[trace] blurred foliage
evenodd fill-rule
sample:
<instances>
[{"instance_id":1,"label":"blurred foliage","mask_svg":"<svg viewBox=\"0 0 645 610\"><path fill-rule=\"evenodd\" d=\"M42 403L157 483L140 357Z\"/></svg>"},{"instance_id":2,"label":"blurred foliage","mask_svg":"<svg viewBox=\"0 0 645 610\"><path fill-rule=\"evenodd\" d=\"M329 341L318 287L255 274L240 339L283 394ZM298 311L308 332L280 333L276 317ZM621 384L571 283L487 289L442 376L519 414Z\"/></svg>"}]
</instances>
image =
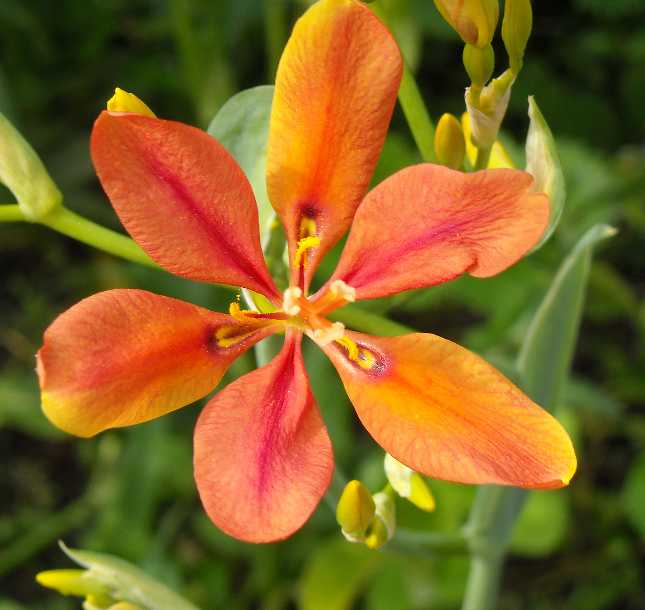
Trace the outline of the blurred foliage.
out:
<instances>
[{"instance_id":1,"label":"blurred foliage","mask_svg":"<svg viewBox=\"0 0 645 610\"><path fill-rule=\"evenodd\" d=\"M599 221L615 225L621 233L602 247L594 265L573 372L560 406L575 433L581 468L569 490L531 495L514 534L500 605L501 609L645 609L645 302L645 195L645 70L645 6L638 0L570 0L558 3L535 3L535 21L524 70L513 92L505 136L510 150L520 163L527 124L527 95L534 94L557 139L567 182L568 197L562 223L546 247L499 276L485 281L466 277L436 288L369 302L368 308L418 329L456 339L503 368L514 359L531 318L562 259L584 231ZM117 260L34 225L0 225L0 436L0 461L6 466L0 481L0 610L67 610L79 606L34 585L35 572L67 564L54 542L61 537L75 546L112 553L132 561L206 610L350 609L381 610L448 609L458 607L468 566L465 556L405 556L394 550L373 554L340 540L332 513L324 503L304 529L290 540L270 546L250 546L228 538L211 525L199 506L191 474L192 433L197 405L151 423L81 441L56 432L40 413L33 357L47 324L70 304L101 289L135 286L221 310L232 299L230 290L192 283ZM139 94L160 115L207 127L217 110L235 91L269 82L291 22L307 3L283 0L232 0L204 3L193 0L118 0L92 3L4 0L0 4L0 106L41 155L72 209L112 228L119 226L92 172L86 143L93 120L116 84ZM427 0L386 0L395 30L435 118L443 111L461 113L466 79L460 64L461 44ZM305 350L314 389L331 433L339 466L375 489L383 484L382 453L358 424L333 369L318 350ZM402 501L398 507L401 527L449 533L463 524L474 493L471 488L432 481L437 512L425 515ZM375 180L419 159L398 109ZM229 372L229 380L253 367L250 353ZM321 271L331 269L333 253Z\"/></svg>"}]
</instances>

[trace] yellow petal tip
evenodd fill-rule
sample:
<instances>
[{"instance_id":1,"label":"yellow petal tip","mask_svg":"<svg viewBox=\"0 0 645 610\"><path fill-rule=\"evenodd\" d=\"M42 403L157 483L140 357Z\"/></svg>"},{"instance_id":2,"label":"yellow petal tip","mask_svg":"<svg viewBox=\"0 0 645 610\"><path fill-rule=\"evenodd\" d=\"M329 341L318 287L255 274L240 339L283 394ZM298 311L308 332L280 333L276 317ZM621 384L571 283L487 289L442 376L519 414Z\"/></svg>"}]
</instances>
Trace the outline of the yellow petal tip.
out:
<instances>
[{"instance_id":1,"label":"yellow petal tip","mask_svg":"<svg viewBox=\"0 0 645 610\"><path fill-rule=\"evenodd\" d=\"M137 114L154 118L156 116L144 102L135 95L116 86L114 94L107 103L107 110L111 112L120 113L126 113Z\"/></svg>"}]
</instances>

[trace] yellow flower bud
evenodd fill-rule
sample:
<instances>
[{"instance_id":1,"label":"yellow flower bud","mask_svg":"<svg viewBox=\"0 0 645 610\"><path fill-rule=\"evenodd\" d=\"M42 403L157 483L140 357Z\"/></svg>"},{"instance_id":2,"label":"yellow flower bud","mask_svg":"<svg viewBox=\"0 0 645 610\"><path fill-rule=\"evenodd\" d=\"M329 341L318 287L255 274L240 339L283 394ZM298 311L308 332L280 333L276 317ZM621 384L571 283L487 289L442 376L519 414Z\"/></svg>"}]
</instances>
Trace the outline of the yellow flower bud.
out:
<instances>
[{"instance_id":1,"label":"yellow flower bud","mask_svg":"<svg viewBox=\"0 0 645 610\"><path fill-rule=\"evenodd\" d=\"M499 0L434 0L437 8L442 16L461 37L465 43L480 47L485 47L492 41L499 17Z\"/></svg>"},{"instance_id":2,"label":"yellow flower bud","mask_svg":"<svg viewBox=\"0 0 645 610\"><path fill-rule=\"evenodd\" d=\"M400 496L406 499L422 510L429 512L435 510L435 500L426 482L421 475L403 464L390 455L386 453L384 463L384 467L387 478L394 491Z\"/></svg>"},{"instance_id":3,"label":"yellow flower bud","mask_svg":"<svg viewBox=\"0 0 645 610\"><path fill-rule=\"evenodd\" d=\"M495 62L495 57L493 49L490 44L481 48L466 43L462 57L464 66L473 85L483 87L491 78L494 70Z\"/></svg>"},{"instance_id":4,"label":"yellow flower bud","mask_svg":"<svg viewBox=\"0 0 645 610\"><path fill-rule=\"evenodd\" d=\"M374 550L380 548L391 539L394 535L396 527L396 518L395 505L392 497L388 493L380 492L373 496L376 509L374 517L365 535L365 543L367 547Z\"/></svg>"},{"instance_id":5,"label":"yellow flower bud","mask_svg":"<svg viewBox=\"0 0 645 610\"><path fill-rule=\"evenodd\" d=\"M373 498L366 486L358 480L352 480L346 486L337 505L336 515L337 521L341 527L344 534L348 539L356 541L363 537L375 514L376 507Z\"/></svg>"},{"instance_id":6,"label":"yellow flower bud","mask_svg":"<svg viewBox=\"0 0 645 610\"><path fill-rule=\"evenodd\" d=\"M38 155L4 115L0 114L0 182L7 186L16 198L20 210L27 220L37 221L45 216L62 203L63 196L49 175Z\"/></svg>"},{"instance_id":7,"label":"yellow flower bud","mask_svg":"<svg viewBox=\"0 0 645 610\"><path fill-rule=\"evenodd\" d=\"M464 135L459 121L452 114L446 113L440 118L435 132L434 145L435 153L439 163L453 169L459 169L463 164L465 153L465 146Z\"/></svg>"},{"instance_id":8,"label":"yellow flower bud","mask_svg":"<svg viewBox=\"0 0 645 610\"><path fill-rule=\"evenodd\" d=\"M515 74L519 73L522 67L525 49L532 30L532 9L530 0L505 0L504 18L502 24L502 38L509 57L510 67Z\"/></svg>"},{"instance_id":9,"label":"yellow flower bud","mask_svg":"<svg viewBox=\"0 0 645 610\"><path fill-rule=\"evenodd\" d=\"M515 165L507 151L498 139L493 144L490 157L487 168L491 169L496 168L515 168ZM466 146L466 157L472 167L476 164L477 151L476 146L472 143L471 138L470 117L468 112L463 112L461 119L461 123L464 135Z\"/></svg>"},{"instance_id":10,"label":"yellow flower bud","mask_svg":"<svg viewBox=\"0 0 645 610\"><path fill-rule=\"evenodd\" d=\"M144 610L139 606L135 605L129 602L120 602L116 604L109 607L108 610Z\"/></svg>"},{"instance_id":11,"label":"yellow flower bud","mask_svg":"<svg viewBox=\"0 0 645 610\"><path fill-rule=\"evenodd\" d=\"M108 590L106 586L90 575L87 570L77 569L61 569L57 570L50 570L41 572L36 575L36 581L43 586L55 590L64 595L69 595L81 597L94 596L103 596L107 595Z\"/></svg>"},{"instance_id":12,"label":"yellow flower bud","mask_svg":"<svg viewBox=\"0 0 645 610\"><path fill-rule=\"evenodd\" d=\"M154 118L156 116L144 102L135 95L125 91L117 87L113 96L107 103L107 110L111 112L128 113L138 114Z\"/></svg>"}]
</instances>

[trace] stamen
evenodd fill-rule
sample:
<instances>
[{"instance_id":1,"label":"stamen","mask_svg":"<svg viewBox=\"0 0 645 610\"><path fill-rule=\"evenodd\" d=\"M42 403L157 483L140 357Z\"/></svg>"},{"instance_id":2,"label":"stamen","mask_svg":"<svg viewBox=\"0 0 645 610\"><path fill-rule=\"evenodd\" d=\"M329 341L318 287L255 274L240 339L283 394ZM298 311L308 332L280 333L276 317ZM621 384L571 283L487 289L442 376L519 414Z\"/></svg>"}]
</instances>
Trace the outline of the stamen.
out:
<instances>
[{"instance_id":1,"label":"stamen","mask_svg":"<svg viewBox=\"0 0 645 610\"><path fill-rule=\"evenodd\" d=\"M337 342L341 342L345 339L344 335L345 329L344 325L340 322L336 322L327 327L312 329L306 331L308 336L322 347L327 345L335 341Z\"/></svg>"},{"instance_id":2,"label":"stamen","mask_svg":"<svg viewBox=\"0 0 645 610\"><path fill-rule=\"evenodd\" d=\"M343 336L335 341L347 350L347 358L365 370L372 370L377 363L377 359L374 353L365 347L359 347L357 343L350 339L349 337Z\"/></svg>"},{"instance_id":3,"label":"stamen","mask_svg":"<svg viewBox=\"0 0 645 610\"><path fill-rule=\"evenodd\" d=\"M297 249L293 259L294 267L298 268L302 264L303 268L306 267L306 259L304 256L308 250L319 246L321 242L320 238L316 236L308 236L299 240L297 244Z\"/></svg>"},{"instance_id":4,"label":"stamen","mask_svg":"<svg viewBox=\"0 0 645 610\"><path fill-rule=\"evenodd\" d=\"M291 287L284 291L282 308L285 313L290 316L296 316L300 313L301 309L299 301L302 296L302 288L295 286L297 287Z\"/></svg>"},{"instance_id":5,"label":"stamen","mask_svg":"<svg viewBox=\"0 0 645 610\"><path fill-rule=\"evenodd\" d=\"M246 332L238 326L232 325L225 325L217 329L214 335L215 341L219 348L227 348L236 345L254 333L256 329L247 330Z\"/></svg>"},{"instance_id":6,"label":"stamen","mask_svg":"<svg viewBox=\"0 0 645 610\"><path fill-rule=\"evenodd\" d=\"M353 361L357 361L359 354L359 349L356 343L347 337L344 336L336 341L347 350L348 354L348 358Z\"/></svg>"},{"instance_id":7,"label":"stamen","mask_svg":"<svg viewBox=\"0 0 645 610\"><path fill-rule=\"evenodd\" d=\"M355 302L356 298L356 292L355 288L349 285L342 280L338 279L331 283L330 288L331 294L335 297L340 297L348 302Z\"/></svg>"},{"instance_id":8,"label":"stamen","mask_svg":"<svg viewBox=\"0 0 645 610\"><path fill-rule=\"evenodd\" d=\"M301 239L306 237L313 236L317 235L317 226L315 220L309 216L303 215L300 222L299 232L299 236Z\"/></svg>"}]
</instances>

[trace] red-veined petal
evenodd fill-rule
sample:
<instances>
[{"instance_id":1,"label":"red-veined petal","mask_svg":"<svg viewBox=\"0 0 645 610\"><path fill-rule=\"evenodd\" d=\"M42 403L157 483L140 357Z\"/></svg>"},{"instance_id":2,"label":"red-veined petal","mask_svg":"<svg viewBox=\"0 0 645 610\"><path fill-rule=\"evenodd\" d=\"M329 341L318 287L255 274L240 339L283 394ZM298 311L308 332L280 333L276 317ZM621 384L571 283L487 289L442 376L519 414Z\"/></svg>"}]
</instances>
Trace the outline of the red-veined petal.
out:
<instances>
[{"instance_id":1,"label":"red-veined petal","mask_svg":"<svg viewBox=\"0 0 645 610\"><path fill-rule=\"evenodd\" d=\"M228 535L250 542L268 542L288 537L305 523L316 507L329 484L333 470L333 456L330 441L311 391L301 355L300 338L288 335L283 350L269 365L248 374L229 385L209 402L199 417L194 437L194 467L196 480L202 502L211 520Z\"/></svg>"},{"instance_id":2,"label":"red-veined petal","mask_svg":"<svg viewBox=\"0 0 645 610\"><path fill-rule=\"evenodd\" d=\"M538 240L547 226L549 215L548 197L544 194L528 192L534 179L526 172L509 169L494 169L468 174L431 164L422 164L405 169L387 179L370 192L358 210L338 266L328 285L339 278L355 289L357 299L375 298L414 288L429 286L452 279L466 271L476 277L487 277L499 273L520 259Z\"/></svg>"},{"instance_id":3,"label":"red-veined petal","mask_svg":"<svg viewBox=\"0 0 645 610\"><path fill-rule=\"evenodd\" d=\"M139 290L120 289L102 292L87 298L60 315L45 332L44 343L37 356L38 370L44 412L54 425L72 434L88 438L108 428L126 426L149 420L184 406L208 394L217 384L232 361L243 352L272 331L271 327L245 327L227 315L212 312L185 302ZM225 347L219 347L216 333L226 335Z\"/></svg>"},{"instance_id":4,"label":"red-veined petal","mask_svg":"<svg viewBox=\"0 0 645 610\"><path fill-rule=\"evenodd\" d=\"M307 284L324 253L344 234L351 222L356 208L366 192L381 150L395 103L402 72L402 62L397 45L388 30L363 3L355 0L321 0L309 9L297 22L280 61L272 110L267 165L267 183L270 200L282 219L288 234L292 260L298 239L314 233L321 239L320 246L310 252L304 280Z\"/></svg>"},{"instance_id":5,"label":"red-veined petal","mask_svg":"<svg viewBox=\"0 0 645 610\"><path fill-rule=\"evenodd\" d=\"M91 140L92 159L103 187L125 228L153 260L172 273L196 280L244 286L275 299L279 297L265 264L260 245L257 207L250 184L239 166L221 144L201 130L181 123L132 114L113 114L103 111L95 123Z\"/></svg>"},{"instance_id":6,"label":"red-veined petal","mask_svg":"<svg viewBox=\"0 0 645 610\"><path fill-rule=\"evenodd\" d=\"M499 372L481 358L452 342L430 334L412 334L398 337L380 338L354 333L347 334L358 346L361 357L356 361L350 360L344 347L333 344L323 348L334 363L360 419L368 431L385 450L407 466L431 477L469 484L499 484L530 488L557 488L568 484L576 469L576 459L570 438L557 420L533 402Z\"/></svg>"}]
</instances>

